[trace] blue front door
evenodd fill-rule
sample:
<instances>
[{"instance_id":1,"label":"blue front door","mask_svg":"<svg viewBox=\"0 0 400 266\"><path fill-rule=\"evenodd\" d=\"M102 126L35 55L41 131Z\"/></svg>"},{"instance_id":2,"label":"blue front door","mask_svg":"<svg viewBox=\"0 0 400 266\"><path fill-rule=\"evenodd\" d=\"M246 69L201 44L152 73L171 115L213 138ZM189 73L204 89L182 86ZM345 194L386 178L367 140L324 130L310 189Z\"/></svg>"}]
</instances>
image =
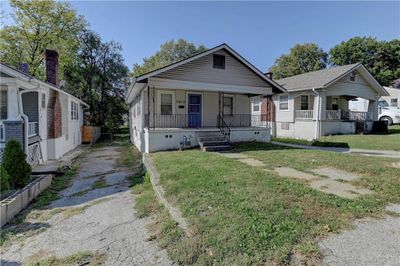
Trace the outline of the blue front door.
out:
<instances>
[{"instance_id":1,"label":"blue front door","mask_svg":"<svg viewBox=\"0 0 400 266\"><path fill-rule=\"evenodd\" d=\"M189 102L188 105L188 123L190 128L197 128L201 127L202 123L201 110L201 95L193 94L189 94L188 97Z\"/></svg>"}]
</instances>

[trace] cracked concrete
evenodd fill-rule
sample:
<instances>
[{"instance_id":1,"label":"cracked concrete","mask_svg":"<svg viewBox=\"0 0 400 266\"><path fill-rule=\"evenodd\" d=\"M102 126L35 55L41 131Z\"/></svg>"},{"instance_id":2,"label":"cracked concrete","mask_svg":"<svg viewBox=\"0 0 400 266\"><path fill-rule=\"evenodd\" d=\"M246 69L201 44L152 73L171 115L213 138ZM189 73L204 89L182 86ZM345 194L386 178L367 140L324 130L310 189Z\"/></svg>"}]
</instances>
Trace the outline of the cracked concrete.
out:
<instances>
[{"instance_id":1,"label":"cracked concrete","mask_svg":"<svg viewBox=\"0 0 400 266\"><path fill-rule=\"evenodd\" d=\"M312 172L318 175L325 176L334 180L340 180L351 181L356 180L361 178L361 175L354 173L348 172L343 170L327 167L325 168L320 168L311 170L311 172Z\"/></svg>"},{"instance_id":2,"label":"cracked concrete","mask_svg":"<svg viewBox=\"0 0 400 266\"><path fill-rule=\"evenodd\" d=\"M60 219L57 214L46 221L48 228L34 237L28 238L21 247L17 242L7 249L2 251L1 265L21 265L28 256L43 250L61 257L70 255L80 251L97 251L104 252L107 256L106 265L172 265L165 250L160 250L155 243L146 240L150 235L145 226L151 222L150 218L138 218L134 209L134 198L130 190L127 177L136 174L125 168L118 167L116 160L120 155L121 147L108 146L94 150L81 159L80 172L75 176L72 185L60 193L61 197L50 205L50 208L72 208L88 206L83 212L65 219ZM109 187L91 190L91 185L104 176ZM77 192L88 190L87 193L77 194Z\"/></svg>"}]
</instances>

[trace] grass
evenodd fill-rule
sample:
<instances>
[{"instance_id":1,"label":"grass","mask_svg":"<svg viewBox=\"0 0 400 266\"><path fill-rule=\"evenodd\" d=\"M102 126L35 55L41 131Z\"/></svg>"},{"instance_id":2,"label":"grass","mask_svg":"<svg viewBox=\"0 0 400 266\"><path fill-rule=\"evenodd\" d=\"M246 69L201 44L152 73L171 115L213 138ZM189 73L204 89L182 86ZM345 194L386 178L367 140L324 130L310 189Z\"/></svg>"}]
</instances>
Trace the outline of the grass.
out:
<instances>
[{"instance_id":1,"label":"grass","mask_svg":"<svg viewBox=\"0 0 400 266\"><path fill-rule=\"evenodd\" d=\"M260 168L248 166L233 159L226 158L214 153L206 153L195 150L180 152L159 152L151 155L161 176L161 182L167 193L167 197L172 204L179 207L191 225L194 236L189 238L179 233L176 224L166 218L161 218L158 240L166 246L172 259L179 264L234 264L238 265L265 264L289 264L299 259L311 263L319 264L320 255L316 241L332 232L337 232L350 227L354 219L369 216L379 216L384 213L384 206L390 202L400 202L400 181L398 169L388 167L395 160L389 159L365 157L355 155L293 149L261 143L247 143L237 145L236 149L262 161L271 169L278 166L288 166L305 171L322 166L327 166L359 173L365 177L356 184L372 189L376 193L351 200L327 194L311 189L299 180L279 177L271 171L267 172ZM138 193L137 207L142 215L159 211L154 197L150 193L150 186L145 178L132 189Z\"/></svg>"},{"instance_id":2,"label":"grass","mask_svg":"<svg viewBox=\"0 0 400 266\"><path fill-rule=\"evenodd\" d=\"M400 151L400 125L394 125L389 127L389 134L385 135L377 135L373 134L361 135L356 134L348 135L337 135L327 136L323 137L318 140L310 141L302 139L286 138L275 138L272 140L287 143L291 143L295 144L316 146L331 147L357 148L361 149L388 150Z\"/></svg>"},{"instance_id":3,"label":"grass","mask_svg":"<svg viewBox=\"0 0 400 266\"><path fill-rule=\"evenodd\" d=\"M62 176L54 176L51 185L44 191L26 208L13 219L9 224L9 225L1 230L0 246L3 248L8 247L11 243L16 241L22 243L28 238L38 233L42 232L48 228L46 224L40 223L49 219L61 211L56 209L51 210L45 209L48 205L59 197L59 192L69 186L73 175L77 172L78 166L73 166ZM40 222L33 226L32 226L31 220L36 220Z\"/></svg>"},{"instance_id":4,"label":"grass","mask_svg":"<svg viewBox=\"0 0 400 266\"><path fill-rule=\"evenodd\" d=\"M106 181L105 177L102 177L97 180L91 185L91 189L99 189L104 188L109 186Z\"/></svg>"},{"instance_id":5,"label":"grass","mask_svg":"<svg viewBox=\"0 0 400 266\"><path fill-rule=\"evenodd\" d=\"M62 258L52 255L50 255L43 251L41 251L27 258L25 265L30 266L66 266L85 265L96 266L100 265L104 265L106 259L106 255L104 253L96 252L82 251Z\"/></svg>"}]
</instances>

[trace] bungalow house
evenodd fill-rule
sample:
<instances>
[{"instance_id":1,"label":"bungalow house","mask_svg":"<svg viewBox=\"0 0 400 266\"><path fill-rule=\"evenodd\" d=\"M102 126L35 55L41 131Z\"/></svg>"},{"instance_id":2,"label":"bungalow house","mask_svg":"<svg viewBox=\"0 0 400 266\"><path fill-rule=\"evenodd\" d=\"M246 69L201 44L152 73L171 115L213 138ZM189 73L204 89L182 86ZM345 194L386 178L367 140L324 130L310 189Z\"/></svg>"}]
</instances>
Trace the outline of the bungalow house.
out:
<instances>
[{"instance_id":1,"label":"bungalow house","mask_svg":"<svg viewBox=\"0 0 400 266\"><path fill-rule=\"evenodd\" d=\"M269 97L276 93L285 93L285 89L264 74L226 44L223 44L183 60L139 76L134 79L129 88L126 101L129 106L129 114L131 141L139 150L146 153L155 151L199 146L205 150L222 150L230 148L229 142L248 141L269 141L272 124L270 115L251 115L251 97L258 95Z\"/></svg>"},{"instance_id":2,"label":"bungalow house","mask_svg":"<svg viewBox=\"0 0 400 266\"><path fill-rule=\"evenodd\" d=\"M30 164L36 164L54 159L58 159L67 152L73 149L81 143L81 127L83 123L83 109L89 106L77 98L65 92L58 87L58 55L56 51L46 50L46 82L41 81L32 77L28 73L26 64L22 64L22 70L17 70L5 64L0 64L0 83L1 87L0 100L1 104L0 113L1 118L0 123L0 160L7 140L14 139L20 141L24 150L27 155L27 159Z\"/></svg>"},{"instance_id":3,"label":"bungalow house","mask_svg":"<svg viewBox=\"0 0 400 266\"><path fill-rule=\"evenodd\" d=\"M381 96L387 96L387 93L362 64L358 63L356 64L346 65L302 74L282 79L275 81L287 90L287 93L278 94L273 96L273 100L276 107L276 122L275 133L277 137L285 137L307 139L317 139L321 136L335 134L353 134L360 131L369 131L372 127L372 122L377 120L378 116L378 101ZM358 97L367 99L369 103L368 108L365 112L355 112L349 110L349 101Z\"/></svg>"}]
</instances>

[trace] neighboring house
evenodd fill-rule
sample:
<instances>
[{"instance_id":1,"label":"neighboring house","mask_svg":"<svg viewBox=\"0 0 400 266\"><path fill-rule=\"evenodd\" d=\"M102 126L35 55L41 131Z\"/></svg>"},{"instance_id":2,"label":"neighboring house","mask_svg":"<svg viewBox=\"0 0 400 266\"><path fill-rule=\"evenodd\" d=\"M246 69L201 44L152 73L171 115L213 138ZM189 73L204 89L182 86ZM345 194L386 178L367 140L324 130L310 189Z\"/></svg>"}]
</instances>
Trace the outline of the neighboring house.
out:
<instances>
[{"instance_id":1,"label":"neighboring house","mask_svg":"<svg viewBox=\"0 0 400 266\"><path fill-rule=\"evenodd\" d=\"M248 141L269 141L272 123L270 115L251 115L251 97L258 95L271 96L272 94L285 92L284 88L266 76L226 44L222 44L197 55L137 77L133 81L128 91L127 102L129 106L129 114L131 141L141 151L146 153L161 150L176 149L200 145L204 150L218 150L229 149L229 142ZM261 108L258 104L257 108Z\"/></svg>"},{"instance_id":2,"label":"neighboring house","mask_svg":"<svg viewBox=\"0 0 400 266\"><path fill-rule=\"evenodd\" d=\"M46 50L46 82L41 81L29 76L25 65L24 72L14 69L4 64L0 64L1 103L0 138L0 153L2 154L6 142L11 139L15 139L21 142L23 148L26 153L29 163L35 164L54 159L58 159L67 152L81 144L81 127L83 123L83 110L88 105L75 97L63 91L58 88L58 55L56 51Z\"/></svg>"},{"instance_id":3,"label":"neighboring house","mask_svg":"<svg viewBox=\"0 0 400 266\"><path fill-rule=\"evenodd\" d=\"M338 134L353 134L359 131L371 130L372 126L372 121L376 121L378 117L378 99L382 96L388 96L387 92L380 85L362 64L356 64L346 65L302 74L278 80L276 81L286 89L289 93L276 95L273 97L276 108L276 136L281 137L299 138L308 140L315 139L325 135ZM349 101L358 97L362 97L370 102L366 112L354 112L349 110Z\"/></svg>"},{"instance_id":4,"label":"neighboring house","mask_svg":"<svg viewBox=\"0 0 400 266\"><path fill-rule=\"evenodd\" d=\"M390 124L400 124L400 78L392 83L394 87L382 87L387 91L390 96L384 96L379 99L379 115L378 119L381 121L386 121ZM361 98L357 98L349 102L349 109L353 111L366 111L368 108L368 100Z\"/></svg>"}]
</instances>

